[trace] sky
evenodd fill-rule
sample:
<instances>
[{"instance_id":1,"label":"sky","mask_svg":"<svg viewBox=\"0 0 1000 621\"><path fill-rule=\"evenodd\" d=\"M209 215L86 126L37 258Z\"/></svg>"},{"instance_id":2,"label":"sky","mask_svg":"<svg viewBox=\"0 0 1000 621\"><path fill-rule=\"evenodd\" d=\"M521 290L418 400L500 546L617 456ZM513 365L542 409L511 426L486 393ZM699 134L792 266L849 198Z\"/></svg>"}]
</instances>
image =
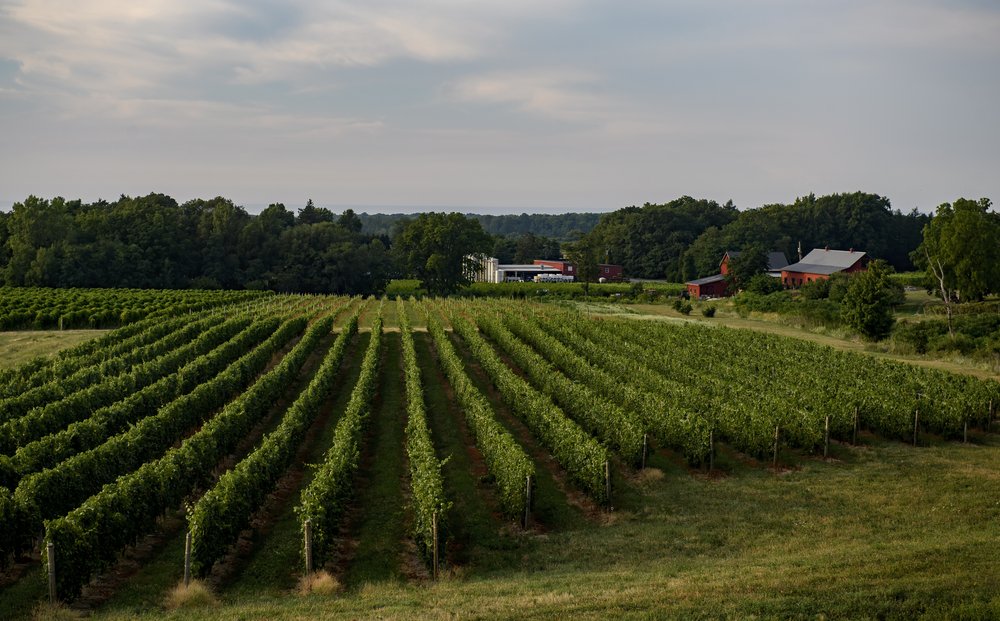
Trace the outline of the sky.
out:
<instances>
[{"instance_id":1,"label":"sky","mask_svg":"<svg viewBox=\"0 0 1000 621\"><path fill-rule=\"evenodd\" d=\"M601 211L688 195L751 208L808 194L865 191L887 196L895 209L926 211L959 197L1000 199L1000 3L995 0L545 0L367 0L363 1L271 0L0 0L0 208L30 196L94 199L162 192L180 200L225 196L252 210L279 201L294 209L312 198L317 205L386 212L453 209L483 213Z\"/></svg>"}]
</instances>

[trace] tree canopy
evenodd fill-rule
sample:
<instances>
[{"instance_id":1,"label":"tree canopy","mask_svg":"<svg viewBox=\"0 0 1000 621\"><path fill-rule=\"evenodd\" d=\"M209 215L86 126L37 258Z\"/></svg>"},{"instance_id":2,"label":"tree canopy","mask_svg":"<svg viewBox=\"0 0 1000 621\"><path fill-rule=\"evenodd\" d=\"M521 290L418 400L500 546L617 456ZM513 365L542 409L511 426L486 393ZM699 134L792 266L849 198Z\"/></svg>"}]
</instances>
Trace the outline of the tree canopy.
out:
<instances>
[{"instance_id":1,"label":"tree canopy","mask_svg":"<svg viewBox=\"0 0 1000 621\"><path fill-rule=\"evenodd\" d=\"M87 204L58 197L48 200L32 196L14 206L10 214L0 214L0 283L16 286L178 288L263 288L292 292L370 294L383 289L393 268L384 239L361 234L354 214L345 212L336 223L331 212L308 203L297 217L282 204L272 204L255 217L226 198L196 199L179 205L173 198L159 193L141 197L122 196L115 202L99 201Z\"/></svg>"},{"instance_id":2,"label":"tree canopy","mask_svg":"<svg viewBox=\"0 0 1000 621\"><path fill-rule=\"evenodd\" d=\"M480 266L474 255L486 253L492 248L492 239L478 222L458 213L431 213L422 214L405 224L393 240L394 251L401 267L411 276L421 281L424 288L432 295L446 295L471 282L472 276Z\"/></svg>"},{"instance_id":3,"label":"tree canopy","mask_svg":"<svg viewBox=\"0 0 1000 621\"><path fill-rule=\"evenodd\" d=\"M922 243L912 255L915 263L937 284L936 288L950 293L943 294L947 303L949 296L963 301L980 300L987 295L1000 292L1000 215L990 211L991 203L986 197L977 201L961 198L952 204L946 203L939 206L933 219L924 227Z\"/></svg>"}]
</instances>

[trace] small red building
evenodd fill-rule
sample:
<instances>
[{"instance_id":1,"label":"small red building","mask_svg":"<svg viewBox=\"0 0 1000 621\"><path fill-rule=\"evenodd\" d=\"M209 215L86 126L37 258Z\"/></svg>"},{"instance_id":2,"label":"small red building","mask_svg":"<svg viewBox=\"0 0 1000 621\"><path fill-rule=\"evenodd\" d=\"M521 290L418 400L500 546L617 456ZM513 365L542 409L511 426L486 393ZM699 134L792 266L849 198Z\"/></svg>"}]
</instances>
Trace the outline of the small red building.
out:
<instances>
[{"instance_id":1,"label":"small red building","mask_svg":"<svg viewBox=\"0 0 1000 621\"><path fill-rule=\"evenodd\" d=\"M787 288L796 288L813 281L829 279L832 274L840 272L851 273L866 270L869 259L864 252L855 251L831 250L827 247L823 249L814 249L797 263L781 268L781 282Z\"/></svg>"},{"instance_id":2,"label":"small red building","mask_svg":"<svg viewBox=\"0 0 1000 621\"><path fill-rule=\"evenodd\" d=\"M686 282L688 294L692 298L711 297L723 297L731 295L726 278L729 271L729 265L730 261L740 256L741 251L726 251L720 263L720 273L715 275ZM779 271L789 264L783 252L768 252L768 274L773 277L779 277Z\"/></svg>"},{"instance_id":3,"label":"small red building","mask_svg":"<svg viewBox=\"0 0 1000 621\"><path fill-rule=\"evenodd\" d=\"M563 275L577 277L577 273L575 267L572 262L562 259L560 260L534 260L534 265L541 265L551 267L560 271ZM607 281L621 281L623 278L623 269L621 265L605 264L599 264L597 278Z\"/></svg>"}]
</instances>

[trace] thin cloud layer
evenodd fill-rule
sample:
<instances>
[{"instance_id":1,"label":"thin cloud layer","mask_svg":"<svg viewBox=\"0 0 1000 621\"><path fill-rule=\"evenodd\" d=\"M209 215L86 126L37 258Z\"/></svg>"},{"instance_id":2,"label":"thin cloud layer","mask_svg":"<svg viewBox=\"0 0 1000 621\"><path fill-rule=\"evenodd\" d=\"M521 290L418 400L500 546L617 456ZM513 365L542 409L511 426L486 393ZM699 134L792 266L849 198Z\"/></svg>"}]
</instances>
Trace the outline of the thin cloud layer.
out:
<instances>
[{"instance_id":1,"label":"thin cloud layer","mask_svg":"<svg viewBox=\"0 0 1000 621\"><path fill-rule=\"evenodd\" d=\"M182 0L133 3L57 0L0 0L0 129L7 145L0 153L0 206L30 194L93 197L159 190L184 198L213 191L252 204L312 198L329 203L606 210L688 194L735 201L745 208L806 193L863 190L887 194L898 208L928 208L961 195L998 197L996 177L1000 116L994 105L1000 86L992 77L1000 63L1000 8L986 2L735 0L723 2L471 2L455 0L346 2Z\"/></svg>"}]
</instances>

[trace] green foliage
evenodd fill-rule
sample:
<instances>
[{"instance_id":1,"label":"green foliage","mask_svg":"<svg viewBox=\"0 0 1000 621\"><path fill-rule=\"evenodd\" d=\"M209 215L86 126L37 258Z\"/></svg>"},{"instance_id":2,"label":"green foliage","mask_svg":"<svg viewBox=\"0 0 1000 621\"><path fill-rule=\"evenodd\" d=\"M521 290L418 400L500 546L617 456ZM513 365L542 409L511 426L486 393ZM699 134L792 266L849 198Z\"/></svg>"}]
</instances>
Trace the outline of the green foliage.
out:
<instances>
[{"instance_id":1,"label":"green foliage","mask_svg":"<svg viewBox=\"0 0 1000 621\"><path fill-rule=\"evenodd\" d=\"M329 351L308 385L284 414L278 426L263 439L255 450L229 471L188 511L187 518L192 540L193 572L204 577L214 564L236 540L289 466L310 425L319 413L323 401L328 397L341 365L348 343L356 331L358 314L356 311ZM335 312L315 322L296 346L281 362L288 367L278 372L290 378L297 373L308 356L331 330Z\"/></svg>"},{"instance_id":2,"label":"green foliage","mask_svg":"<svg viewBox=\"0 0 1000 621\"><path fill-rule=\"evenodd\" d=\"M489 312L489 307L476 314L476 322L480 329L508 355L529 378L536 389L547 396L584 428L620 455L628 463L638 466L642 457L644 431L635 418L628 414L617 404L596 393L587 386L576 382L562 374L556 367L522 341ZM507 314L514 310L497 305L493 307Z\"/></svg>"},{"instance_id":3,"label":"green foliage","mask_svg":"<svg viewBox=\"0 0 1000 621\"><path fill-rule=\"evenodd\" d=\"M941 295L942 284L947 298L952 296L961 301L980 301L988 294L1000 292L1000 221L1000 214L990 211L991 203L985 198L975 201L962 198L951 204L945 203L939 206L935 216L923 230L923 240L920 246L912 255L914 262L925 271L937 294Z\"/></svg>"},{"instance_id":4,"label":"green foliage","mask_svg":"<svg viewBox=\"0 0 1000 621\"><path fill-rule=\"evenodd\" d=\"M880 260L870 263L867 270L854 274L851 278L847 292L841 304L841 314L845 323L851 328L871 340L881 340L888 336L895 321L892 311L892 290L896 285L889 277L892 268Z\"/></svg>"},{"instance_id":5,"label":"green foliage","mask_svg":"<svg viewBox=\"0 0 1000 621\"><path fill-rule=\"evenodd\" d=\"M899 270L913 269L909 254L920 243L922 227L929 221L929 217L914 210L906 214L891 209L888 199L874 194L857 192L816 197L812 194L797 199L791 204L775 204L740 211L733 220L715 229L708 228L685 250L684 261L690 264L689 278L717 273L722 254L729 248L743 248L753 245L783 252L794 263L800 243L804 253L813 248L828 246L832 248L853 248L866 251L869 255L884 259Z\"/></svg>"},{"instance_id":6,"label":"green foliage","mask_svg":"<svg viewBox=\"0 0 1000 621\"><path fill-rule=\"evenodd\" d=\"M468 377L463 363L436 316L429 311L427 317L428 329L433 339L442 368L464 413L465 419L488 470L495 480L501 510L508 518L524 516L526 499L525 495L527 478L534 475L534 465L520 446L507 430L497 420L489 402Z\"/></svg>"},{"instance_id":7,"label":"green foliage","mask_svg":"<svg viewBox=\"0 0 1000 621\"><path fill-rule=\"evenodd\" d=\"M730 257L726 279L729 291L739 291L747 288L753 279L765 276L769 266L767 250L758 245L752 245L734 257Z\"/></svg>"},{"instance_id":8,"label":"green foliage","mask_svg":"<svg viewBox=\"0 0 1000 621\"><path fill-rule=\"evenodd\" d=\"M392 268L384 240L361 233L358 218L347 212L336 222L331 211L308 204L296 217L281 204L271 205L258 216L252 216L226 198L196 199L179 206L175 200L159 193L142 197L122 197L113 203L101 201L91 204L57 198L50 201L33 197L14 205L14 212L5 219L5 240L0 239L0 283L18 286L175 288L241 288L334 293L365 293L381 291Z\"/></svg>"},{"instance_id":9,"label":"green foliage","mask_svg":"<svg viewBox=\"0 0 1000 621\"><path fill-rule=\"evenodd\" d=\"M811 300L826 299L830 297L830 279L821 278L804 284L799 288L800 294L803 298Z\"/></svg>"},{"instance_id":10,"label":"green foliage","mask_svg":"<svg viewBox=\"0 0 1000 621\"><path fill-rule=\"evenodd\" d=\"M426 561L433 562L434 527L434 516L437 515L438 533L440 549L445 550L445 541L441 535L447 531L448 521L447 514L451 506L445 495L441 461L437 459L428 424L424 401L422 382L409 320L401 298L397 298L397 313L401 335L407 406L406 447L410 468L411 487L413 496L414 520L411 529L419 550Z\"/></svg>"},{"instance_id":11,"label":"green foliage","mask_svg":"<svg viewBox=\"0 0 1000 621\"><path fill-rule=\"evenodd\" d=\"M607 257L608 262L622 265L625 273L631 277L659 279L681 282L691 275L682 258L691 243L710 227L722 227L735 219L739 213L731 203L721 207L717 202L685 196L665 204L646 204L641 207L632 206L603 216L600 222L587 237L596 249L602 262ZM716 271L722 253L718 252L713 260Z\"/></svg>"},{"instance_id":12,"label":"green foliage","mask_svg":"<svg viewBox=\"0 0 1000 621\"><path fill-rule=\"evenodd\" d=\"M707 318L711 318L715 316L717 309L716 305L710 305L702 307L701 312L703 316Z\"/></svg>"},{"instance_id":13,"label":"green foliage","mask_svg":"<svg viewBox=\"0 0 1000 621\"><path fill-rule=\"evenodd\" d=\"M73 597L92 575L113 563L120 551L152 528L156 520L167 508L178 506L183 498L199 483L205 480L221 458L229 453L271 406L286 384L273 370L204 424L197 432L158 459L153 457L163 451L135 454L139 467L109 484L65 516L45 523L45 540L54 543L59 553L57 588L60 598ZM288 321L264 343L230 366L217 381L204 384L191 395L199 394L199 398L174 410L178 416L197 421L239 392L260 372L278 349L304 327L305 318ZM177 421L172 425L188 429Z\"/></svg>"},{"instance_id":14,"label":"green foliage","mask_svg":"<svg viewBox=\"0 0 1000 621\"><path fill-rule=\"evenodd\" d=\"M377 386L380 369L380 356L382 337L382 308L380 304L377 316L372 327L370 340L362 362L361 372L346 409L335 429L333 441L309 486L302 491L300 504L294 510L303 524L308 520L312 523L314 563L316 567L322 567L328 555L332 537L338 532L340 523L353 489L353 476L357 469L363 434L369 418L369 408Z\"/></svg>"},{"instance_id":15,"label":"green foliage","mask_svg":"<svg viewBox=\"0 0 1000 621\"><path fill-rule=\"evenodd\" d=\"M573 481L598 501L608 501L605 486L605 463L608 459L607 451L573 421L545 395L536 390L527 382L512 371L478 332L472 323L456 315L451 315L451 323L456 331L468 345L473 355L481 365L499 391L504 401L537 437L542 445L548 448Z\"/></svg>"},{"instance_id":16,"label":"green foliage","mask_svg":"<svg viewBox=\"0 0 1000 621\"><path fill-rule=\"evenodd\" d=\"M782 291L783 287L779 278L775 278L765 273L756 273L748 280L744 289L745 291L761 295L766 295Z\"/></svg>"},{"instance_id":17,"label":"green foliage","mask_svg":"<svg viewBox=\"0 0 1000 621\"><path fill-rule=\"evenodd\" d=\"M415 219L407 223L393 240L393 248L401 265L408 275L420 280L424 288L432 295L447 295L472 282L471 275L480 268L474 256L489 251L491 246L491 239L477 222L458 213L422 213Z\"/></svg>"}]
</instances>

